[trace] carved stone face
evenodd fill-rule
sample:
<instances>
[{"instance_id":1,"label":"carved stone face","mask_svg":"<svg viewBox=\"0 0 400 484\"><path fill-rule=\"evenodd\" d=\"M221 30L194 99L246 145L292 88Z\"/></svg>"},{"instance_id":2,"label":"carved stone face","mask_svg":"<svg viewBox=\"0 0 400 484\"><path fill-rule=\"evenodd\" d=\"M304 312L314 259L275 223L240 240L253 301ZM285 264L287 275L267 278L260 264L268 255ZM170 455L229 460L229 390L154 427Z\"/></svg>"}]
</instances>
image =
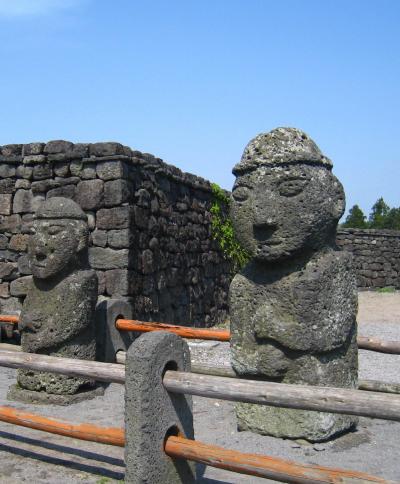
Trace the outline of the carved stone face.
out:
<instances>
[{"instance_id":1,"label":"carved stone face","mask_svg":"<svg viewBox=\"0 0 400 484\"><path fill-rule=\"evenodd\" d=\"M83 221L68 219L39 219L34 222L34 234L31 236L28 248L28 252L33 276L40 279L45 279L53 277L62 272L69 264L75 266L77 253L87 244L83 233L84 225Z\"/></svg>"},{"instance_id":2,"label":"carved stone face","mask_svg":"<svg viewBox=\"0 0 400 484\"><path fill-rule=\"evenodd\" d=\"M231 214L236 234L239 241L255 260L264 261L275 261L293 257L301 251L318 249L334 239L336 225L344 210L344 195L342 185L328 169L322 166L312 166L302 163L297 163L292 165L262 166L238 176L233 188Z\"/></svg>"}]
</instances>

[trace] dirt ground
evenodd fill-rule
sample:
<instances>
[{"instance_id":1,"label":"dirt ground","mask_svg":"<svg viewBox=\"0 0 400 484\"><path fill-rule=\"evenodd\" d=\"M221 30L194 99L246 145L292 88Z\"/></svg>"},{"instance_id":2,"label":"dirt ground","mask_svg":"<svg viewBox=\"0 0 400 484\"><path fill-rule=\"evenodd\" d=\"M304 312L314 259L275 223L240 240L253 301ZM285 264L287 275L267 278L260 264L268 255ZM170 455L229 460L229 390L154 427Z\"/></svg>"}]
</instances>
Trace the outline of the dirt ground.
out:
<instances>
[{"instance_id":1,"label":"dirt ground","mask_svg":"<svg viewBox=\"0 0 400 484\"><path fill-rule=\"evenodd\" d=\"M294 441L256 435L249 432L237 432L233 403L196 397L194 403L195 436L197 440L247 452L269 455L306 463L363 471L378 476L400 482L400 466L398 459L400 452L400 423L362 418L357 431L323 444L310 444L304 441ZM0 483L12 483L75 484L80 483L103 484L121 481L124 475L123 448L114 447L66 438L0 422ZM88 422L104 426L123 427L123 385L111 384L106 389L104 396L66 407L48 405L36 406L13 402L14 407L75 423ZM359 297L359 334L365 336L375 336L390 340L400 340L400 292L392 293L360 292ZM360 378L400 383L400 356L360 351ZM228 363L229 347L226 343L204 342L191 342L192 360L217 364ZM208 467L199 469L199 482L205 484L250 483L273 482L263 479L236 474ZM0 368L0 405L11 405L6 399L7 388L15 381L15 369Z\"/></svg>"}]
</instances>

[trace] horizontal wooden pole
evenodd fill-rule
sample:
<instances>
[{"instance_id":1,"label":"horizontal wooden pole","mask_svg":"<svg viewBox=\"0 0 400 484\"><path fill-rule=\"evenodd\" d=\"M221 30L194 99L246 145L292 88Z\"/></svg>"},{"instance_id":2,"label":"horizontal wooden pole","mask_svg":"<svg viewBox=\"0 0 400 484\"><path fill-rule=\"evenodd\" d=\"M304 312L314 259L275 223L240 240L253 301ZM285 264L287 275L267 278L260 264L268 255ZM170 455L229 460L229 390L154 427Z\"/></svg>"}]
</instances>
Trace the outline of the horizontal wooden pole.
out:
<instances>
[{"instance_id":1,"label":"horizontal wooden pole","mask_svg":"<svg viewBox=\"0 0 400 484\"><path fill-rule=\"evenodd\" d=\"M360 472L298 463L274 457L245 453L199 442L178 436L171 436L166 440L165 447L166 454L173 458L182 458L238 473L266 478L281 482L301 484L319 484L326 483L330 484L349 483L373 483L388 484L389 481Z\"/></svg>"},{"instance_id":2,"label":"horizontal wooden pole","mask_svg":"<svg viewBox=\"0 0 400 484\"><path fill-rule=\"evenodd\" d=\"M2 322L12 324L17 324L19 321L19 316L15 315L0 315L0 322Z\"/></svg>"},{"instance_id":3,"label":"horizontal wooden pole","mask_svg":"<svg viewBox=\"0 0 400 484\"><path fill-rule=\"evenodd\" d=\"M139 332L162 331L166 331L171 332L185 338L224 341L230 341L230 332L226 330L222 330L201 328L194 328L161 323L147 322L132 320L118 319L116 322L116 328L121 331L135 331Z\"/></svg>"},{"instance_id":4,"label":"horizontal wooden pole","mask_svg":"<svg viewBox=\"0 0 400 484\"><path fill-rule=\"evenodd\" d=\"M308 386L229 378L174 371L166 371L164 378L164 385L168 391L218 399L288 408L356 415L373 418L400 421L400 397L395 395L339 388Z\"/></svg>"},{"instance_id":5,"label":"horizontal wooden pole","mask_svg":"<svg viewBox=\"0 0 400 484\"><path fill-rule=\"evenodd\" d=\"M5 406L0 406L0 421L16 425L65 436L83 440L124 447L125 443L125 438L123 429L107 427L101 427L91 424L84 423L82 424L75 424L59 421L55 419L45 417Z\"/></svg>"},{"instance_id":6,"label":"horizontal wooden pole","mask_svg":"<svg viewBox=\"0 0 400 484\"><path fill-rule=\"evenodd\" d=\"M373 337L367 337L359 336L357 339L359 349L363 349L378 352L393 354L400 354L400 341L389 341L381 340L377 338Z\"/></svg>"},{"instance_id":7,"label":"horizontal wooden pole","mask_svg":"<svg viewBox=\"0 0 400 484\"><path fill-rule=\"evenodd\" d=\"M58 357L29 353L0 350L0 366L4 366L14 368L22 368L48 372L57 373L78 377L83 376L98 381L102 381L120 383L125 383L125 368L120 365L86 360Z\"/></svg>"},{"instance_id":8,"label":"horizontal wooden pole","mask_svg":"<svg viewBox=\"0 0 400 484\"><path fill-rule=\"evenodd\" d=\"M227 365L223 366L218 366L206 364L200 364L192 363L191 368L192 373L197 373L201 374L234 378L239 378L232 368L233 367ZM374 380L363 380L359 380L358 390L388 393L400 394L400 383L395 383L385 382ZM4 343L0 343L0 350L11 351L21 353L21 347L22 346ZM118 351L116 354L116 363L125 365L126 359L126 352L122 351ZM118 371L115 382L120 383L124 383L124 377L122 373ZM101 367L100 372L102 371L103 367ZM42 357L45 355L37 355ZM103 381L111 381L106 379Z\"/></svg>"},{"instance_id":9,"label":"horizontal wooden pole","mask_svg":"<svg viewBox=\"0 0 400 484\"><path fill-rule=\"evenodd\" d=\"M116 323L117 330L124 331L149 332L152 331L168 331L178 335L184 338L193 339L199 339L221 341L230 341L231 334L228 330L224 330L201 328L195 328L155 322L145 322L134 320L118 319ZM357 339L358 347L361 349L385 353L396 354L400 354L400 341L387 341L372 337L367 337L359 336ZM19 316L11 315L0 315L0 322L4 322L12 324L17 324L19 320Z\"/></svg>"},{"instance_id":10,"label":"horizontal wooden pole","mask_svg":"<svg viewBox=\"0 0 400 484\"><path fill-rule=\"evenodd\" d=\"M388 483L389 481L358 472L301 464L273 457L251 454L247 454L210 445L180 437L170 436L165 443L165 453L173 458L182 458L239 473L274 479L281 482L312 484L316 483L363 482ZM101 427L91 424L73 424L3 406L0 409L0 421L33 429L82 440L123 447L125 446L125 436L123 428Z\"/></svg>"},{"instance_id":11,"label":"horizontal wooden pole","mask_svg":"<svg viewBox=\"0 0 400 484\"><path fill-rule=\"evenodd\" d=\"M227 365L221 366L207 364L191 363L191 372L194 373L232 378L238 378L238 376L235 372L232 367ZM400 383L395 383L385 382L374 380L360 379L358 387L359 390L389 393L400 394ZM122 351L118 351L116 354L116 362L120 364L125 364L126 360L126 352Z\"/></svg>"}]
</instances>

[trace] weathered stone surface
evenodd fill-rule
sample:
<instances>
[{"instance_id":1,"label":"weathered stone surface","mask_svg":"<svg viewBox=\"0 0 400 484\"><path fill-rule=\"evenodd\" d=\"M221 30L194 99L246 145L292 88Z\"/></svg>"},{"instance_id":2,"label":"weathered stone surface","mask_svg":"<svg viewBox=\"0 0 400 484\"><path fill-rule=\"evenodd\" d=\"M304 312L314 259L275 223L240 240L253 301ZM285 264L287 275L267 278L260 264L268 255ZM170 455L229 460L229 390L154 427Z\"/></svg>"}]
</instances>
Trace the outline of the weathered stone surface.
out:
<instances>
[{"instance_id":1,"label":"weathered stone surface","mask_svg":"<svg viewBox=\"0 0 400 484\"><path fill-rule=\"evenodd\" d=\"M119 180L114 180L105 182L104 187L104 202L106 207L116 206L129 201L130 195L130 186L128 182L129 181L117 179Z\"/></svg>"},{"instance_id":2,"label":"weathered stone surface","mask_svg":"<svg viewBox=\"0 0 400 484\"><path fill-rule=\"evenodd\" d=\"M4 283L0 283L0 297L3 298L7 298L10 296L9 287L9 283L7 282L2 282Z\"/></svg>"},{"instance_id":3,"label":"weathered stone surface","mask_svg":"<svg viewBox=\"0 0 400 484\"><path fill-rule=\"evenodd\" d=\"M76 190L76 186L72 184L70 185L66 185L62 186L52 189L47 192L47 198L58 197L63 197L73 199L75 198Z\"/></svg>"},{"instance_id":4,"label":"weathered stone surface","mask_svg":"<svg viewBox=\"0 0 400 484\"><path fill-rule=\"evenodd\" d=\"M6 235L2 234L0 234L0 250L5 249L8 247L8 237Z\"/></svg>"},{"instance_id":5,"label":"weathered stone surface","mask_svg":"<svg viewBox=\"0 0 400 484\"><path fill-rule=\"evenodd\" d=\"M62 177L66 177L69 175L70 171L69 166L71 165L67 162L58 162L53 165L54 174L57 176Z\"/></svg>"},{"instance_id":6,"label":"weathered stone surface","mask_svg":"<svg viewBox=\"0 0 400 484\"><path fill-rule=\"evenodd\" d=\"M68 141L60 140L55 140L47 143L44 148L44 152L50 154L62 153L66 153L72 151L74 144Z\"/></svg>"},{"instance_id":7,"label":"weathered stone surface","mask_svg":"<svg viewBox=\"0 0 400 484\"><path fill-rule=\"evenodd\" d=\"M20 274L26 275L27 274L31 274L30 263L29 257L27 254L23 254L25 255L20 256L17 261L18 266L18 270Z\"/></svg>"},{"instance_id":8,"label":"weathered stone surface","mask_svg":"<svg viewBox=\"0 0 400 484\"><path fill-rule=\"evenodd\" d=\"M108 180L122 179L127 177L128 173L125 163L118 161L103 161L105 162L98 163L96 167L97 175L100 179L107 181Z\"/></svg>"},{"instance_id":9,"label":"weathered stone surface","mask_svg":"<svg viewBox=\"0 0 400 484\"><path fill-rule=\"evenodd\" d=\"M15 189L15 180L11 178L6 178L1 180L0 181L0 193L3 194L10 194L14 193Z\"/></svg>"},{"instance_id":10,"label":"weathered stone surface","mask_svg":"<svg viewBox=\"0 0 400 484\"><path fill-rule=\"evenodd\" d=\"M13 279L13 276L15 276L17 272L17 264L12 262L0 262L0 279L5 280Z\"/></svg>"},{"instance_id":11,"label":"weathered stone surface","mask_svg":"<svg viewBox=\"0 0 400 484\"><path fill-rule=\"evenodd\" d=\"M6 216L0 216L0 232L9 232L14 233L19 232L19 231L21 227L21 216L18 214L12 214L14 215Z\"/></svg>"},{"instance_id":12,"label":"weathered stone surface","mask_svg":"<svg viewBox=\"0 0 400 484\"><path fill-rule=\"evenodd\" d=\"M100 209L97 213L97 228L102 229L122 229L130 227L132 210L129 206L123 206L107 209Z\"/></svg>"},{"instance_id":13,"label":"weathered stone surface","mask_svg":"<svg viewBox=\"0 0 400 484\"><path fill-rule=\"evenodd\" d=\"M100 157L117 155L125 153L123 147L120 143L112 142L101 142L99 143L95 143L91 144L89 148L89 152L90 156L96 156Z\"/></svg>"},{"instance_id":14,"label":"weathered stone surface","mask_svg":"<svg viewBox=\"0 0 400 484\"><path fill-rule=\"evenodd\" d=\"M129 251L126 249L116 250L109 248L93 247L89 249L89 262L91 267L95 269L102 270L116 269L120 268L124 268L128 267L129 257L128 259Z\"/></svg>"},{"instance_id":15,"label":"weathered stone surface","mask_svg":"<svg viewBox=\"0 0 400 484\"><path fill-rule=\"evenodd\" d=\"M1 154L6 157L11 156L16 156L21 155L23 145L21 144L10 144L6 145L1 146Z\"/></svg>"},{"instance_id":16,"label":"weathered stone surface","mask_svg":"<svg viewBox=\"0 0 400 484\"><path fill-rule=\"evenodd\" d=\"M81 206L83 210L92 210L102 208L104 201L103 199L104 195L103 191L104 181L97 179L79 182L76 188L76 196L75 198L78 204Z\"/></svg>"},{"instance_id":17,"label":"weathered stone surface","mask_svg":"<svg viewBox=\"0 0 400 484\"><path fill-rule=\"evenodd\" d=\"M10 164L2 163L0 163L0 178L7 178L15 176L16 170L15 166Z\"/></svg>"},{"instance_id":18,"label":"weathered stone surface","mask_svg":"<svg viewBox=\"0 0 400 484\"><path fill-rule=\"evenodd\" d=\"M15 189L30 189L31 185L30 181L26 179L17 179L15 183Z\"/></svg>"},{"instance_id":19,"label":"weathered stone surface","mask_svg":"<svg viewBox=\"0 0 400 484\"><path fill-rule=\"evenodd\" d=\"M250 255L251 260L241 273L235 276L230 287L230 300L232 365L238 374L258 377L286 383L340 387L355 387L357 383L357 366L356 325L357 295L350 255L335 250L335 229L344 209L344 193L341 185L330 171L331 163L319 150L315 143L299 130L288 128L282 128L253 139L246 148L241 161L233 170L237 177L232 194L232 218L238 239ZM357 421L355 417L244 404L237 404L238 428L281 437L304 438L314 441L324 440L353 426Z\"/></svg>"},{"instance_id":20,"label":"weathered stone surface","mask_svg":"<svg viewBox=\"0 0 400 484\"><path fill-rule=\"evenodd\" d=\"M22 351L84 359L94 359L96 347L95 338L94 312L97 299L97 278L95 272L87 268L88 229L85 215L81 208L72 200L54 197L47 200L36 213L35 234L30 238L29 251L30 263L33 276L23 277L11 283L11 295L22 295L22 285L29 286L20 319ZM94 382L88 379L27 370L18 370L18 387L13 389L9 395L13 398L35 401L43 399L41 394L46 393L45 400L53 403L64 404L74 401L78 392L90 398L93 394L85 392L94 386ZM57 395L52 399L51 394Z\"/></svg>"},{"instance_id":21,"label":"weathered stone surface","mask_svg":"<svg viewBox=\"0 0 400 484\"><path fill-rule=\"evenodd\" d=\"M51 165L47 164L38 164L40 165L35 165L33 168L33 179L36 180L41 180L49 178L52 176L52 169Z\"/></svg>"},{"instance_id":22,"label":"weathered stone surface","mask_svg":"<svg viewBox=\"0 0 400 484\"><path fill-rule=\"evenodd\" d=\"M130 271L123 269L116 269L112 270L105 271L105 278L106 290L107 294L113 297L121 296L125 296L130 294Z\"/></svg>"},{"instance_id":23,"label":"weathered stone surface","mask_svg":"<svg viewBox=\"0 0 400 484\"><path fill-rule=\"evenodd\" d=\"M26 251L29 238L29 234L16 234L11 237L9 245L9 249L12 250L20 252L22 251Z\"/></svg>"},{"instance_id":24,"label":"weathered stone surface","mask_svg":"<svg viewBox=\"0 0 400 484\"><path fill-rule=\"evenodd\" d=\"M44 195L38 195L34 196L31 190L18 189L14 196L13 205L13 213L26 213L33 212L38 209L41 204L43 203L44 199Z\"/></svg>"},{"instance_id":25,"label":"weathered stone surface","mask_svg":"<svg viewBox=\"0 0 400 484\"><path fill-rule=\"evenodd\" d=\"M31 180L33 176L33 166L19 165L16 170L16 175L25 179Z\"/></svg>"},{"instance_id":26,"label":"weathered stone surface","mask_svg":"<svg viewBox=\"0 0 400 484\"><path fill-rule=\"evenodd\" d=\"M10 194L0 194L0 215L10 215L11 213L11 207L12 195Z\"/></svg>"},{"instance_id":27,"label":"weathered stone surface","mask_svg":"<svg viewBox=\"0 0 400 484\"><path fill-rule=\"evenodd\" d=\"M10 283L10 292L12 296L26 296L32 285L32 276L30 275L28 276L21 277L15 280Z\"/></svg>"},{"instance_id":28,"label":"weathered stone surface","mask_svg":"<svg viewBox=\"0 0 400 484\"><path fill-rule=\"evenodd\" d=\"M187 439L193 439L193 425L192 402L191 396L175 394L173 400L162 385L161 376L168 366L179 371L190 371L190 353L187 343L176 335L159 332L145 334L137 339L130 347L127 353L126 366L126 375L127 379L125 395L125 425L127 438L125 449L125 461L126 465L125 482L129 484L139 483L166 484L191 484L196 482L195 466L184 459L175 460L168 458L163 450L165 436L174 429L178 429Z\"/></svg>"},{"instance_id":29,"label":"weathered stone surface","mask_svg":"<svg viewBox=\"0 0 400 484\"><path fill-rule=\"evenodd\" d=\"M47 158L46 155L28 155L23 158L23 163L26 164L33 164L31 165L38 164L42 164L47 162Z\"/></svg>"},{"instance_id":30,"label":"weathered stone surface","mask_svg":"<svg viewBox=\"0 0 400 484\"><path fill-rule=\"evenodd\" d=\"M129 248L132 242L132 235L129 229L122 229L120 230L110 230L107 232L108 236L107 241L108 239L108 245L112 248L117 248L115 249L124 248Z\"/></svg>"},{"instance_id":31,"label":"weathered stone surface","mask_svg":"<svg viewBox=\"0 0 400 484\"><path fill-rule=\"evenodd\" d=\"M101 230L94 230L92 234L91 233L92 243L94 246L105 247L106 247L107 243L107 231Z\"/></svg>"},{"instance_id":32,"label":"weathered stone surface","mask_svg":"<svg viewBox=\"0 0 400 484\"><path fill-rule=\"evenodd\" d=\"M44 150L45 145L44 143L36 142L32 143L31 143L23 145L22 155L24 156L33 155L39 155L43 153L43 148Z\"/></svg>"}]
</instances>

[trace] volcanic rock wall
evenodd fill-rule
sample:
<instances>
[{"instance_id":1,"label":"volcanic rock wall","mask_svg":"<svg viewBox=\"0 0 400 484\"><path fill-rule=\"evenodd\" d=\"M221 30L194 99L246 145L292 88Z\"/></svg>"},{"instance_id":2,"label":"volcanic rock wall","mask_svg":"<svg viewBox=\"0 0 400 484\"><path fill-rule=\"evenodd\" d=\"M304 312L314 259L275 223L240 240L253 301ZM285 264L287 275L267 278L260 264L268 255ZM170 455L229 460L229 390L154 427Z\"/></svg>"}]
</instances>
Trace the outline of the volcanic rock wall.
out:
<instances>
[{"instance_id":1,"label":"volcanic rock wall","mask_svg":"<svg viewBox=\"0 0 400 484\"><path fill-rule=\"evenodd\" d=\"M34 212L44 199L55 196L62 196L74 199L88 215L91 237L89 265L98 272L100 297L125 297L131 301L134 315L137 319L206 326L223 321L227 314L227 294L230 278L230 268L211 236L209 209L213 198L209 182L196 176L184 173L149 154L134 151L118 143L73 144L67 141L53 141L46 143L36 143L1 146L0 152L0 309L3 314L20 308L31 276L26 251Z\"/></svg>"},{"instance_id":2,"label":"volcanic rock wall","mask_svg":"<svg viewBox=\"0 0 400 484\"><path fill-rule=\"evenodd\" d=\"M384 231L380 230L350 229L339 229L337 235L337 244L344 250L350 251L353 255L353 262L357 276L359 288L379 288L392 286L399 289L400 287L400 232L389 230Z\"/></svg>"}]
</instances>

